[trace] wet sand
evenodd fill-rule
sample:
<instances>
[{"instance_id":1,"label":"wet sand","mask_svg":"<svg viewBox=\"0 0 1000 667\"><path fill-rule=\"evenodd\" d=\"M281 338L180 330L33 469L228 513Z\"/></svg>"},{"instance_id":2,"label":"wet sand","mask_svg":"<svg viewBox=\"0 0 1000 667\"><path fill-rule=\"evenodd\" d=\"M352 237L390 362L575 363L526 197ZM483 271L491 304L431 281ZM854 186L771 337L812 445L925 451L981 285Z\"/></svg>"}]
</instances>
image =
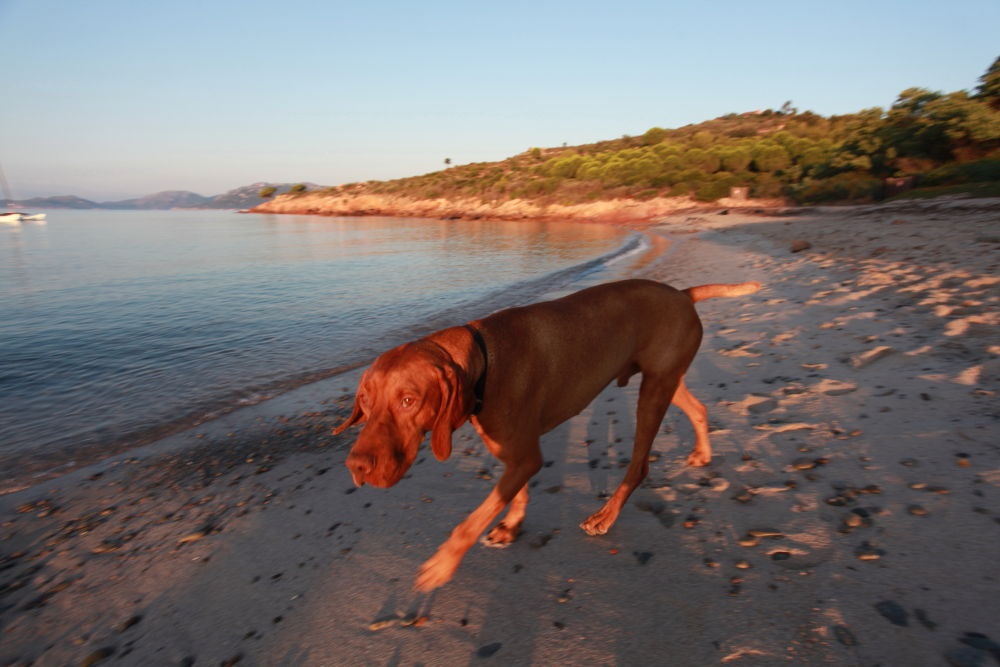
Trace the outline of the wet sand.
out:
<instances>
[{"instance_id":1,"label":"wet sand","mask_svg":"<svg viewBox=\"0 0 1000 667\"><path fill-rule=\"evenodd\" d=\"M667 260L646 273L678 286L758 279L766 288L752 296L698 304L707 333L687 383L708 408L715 456L710 467L691 469L682 463L693 441L689 424L671 410L655 443L651 473L607 536L589 538L576 527L619 482L630 454L637 386L607 389L581 414L542 438L546 467L535 477L524 535L508 549L473 548L451 583L427 597L410 592L415 571L454 526L485 497L500 469L468 426L456 434L454 456L443 464L424 453L403 482L389 490L353 487L343 464L353 434L328 435L349 407L357 372L334 378L147 448L0 499L0 665L447 665L484 664L986 665L1000 660L1000 336L1000 200L940 200L916 204L808 210L773 216L721 212L680 214L650 228L673 241Z\"/></svg>"}]
</instances>

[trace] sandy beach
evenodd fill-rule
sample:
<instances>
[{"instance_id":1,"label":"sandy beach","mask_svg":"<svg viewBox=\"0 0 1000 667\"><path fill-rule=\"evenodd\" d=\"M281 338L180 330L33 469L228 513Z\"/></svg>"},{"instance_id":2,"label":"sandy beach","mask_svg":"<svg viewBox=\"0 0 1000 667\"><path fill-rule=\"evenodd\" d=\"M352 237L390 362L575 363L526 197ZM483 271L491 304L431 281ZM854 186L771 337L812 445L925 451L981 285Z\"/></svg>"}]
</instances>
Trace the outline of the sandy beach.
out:
<instances>
[{"instance_id":1,"label":"sandy beach","mask_svg":"<svg viewBox=\"0 0 1000 667\"><path fill-rule=\"evenodd\" d=\"M642 226L672 242L664 260L644 274L677 286L758 280L766 287L753 296L699 303L706 335L687 384L708 407L715 457L705 469L683 465L694 438L687 420L671 409L654 446L650 477L632 498L608 536L590 538L576 527L619 482L630 455L637 385L607 388L584 412L543 437L544 467L534 480L523 537L507 549L472 548L452 582L428 596L410 591L417 569L460 520L486 496L499 469L469 425L456 434L454 455L442 464L425 452L402 482L392 489L355 488L343 463L354 434L328 435L349 409L358 371L324 381L161 442L0 499L0 665L680 665L1000 665L1000 200L941 199L922 202L756 213L731 210L680 213Z\"/></svg>"}]
</instances>

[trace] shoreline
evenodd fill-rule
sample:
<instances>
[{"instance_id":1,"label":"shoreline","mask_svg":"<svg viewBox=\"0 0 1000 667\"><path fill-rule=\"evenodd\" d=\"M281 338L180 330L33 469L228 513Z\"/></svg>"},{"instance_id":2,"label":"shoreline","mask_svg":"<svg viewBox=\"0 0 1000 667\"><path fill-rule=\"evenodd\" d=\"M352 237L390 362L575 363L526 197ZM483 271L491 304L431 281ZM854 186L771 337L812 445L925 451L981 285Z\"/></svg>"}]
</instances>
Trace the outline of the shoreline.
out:
<instances>
[{"instance_id":1,"label":"shoreline","mask_svg":"<svg viewBox=\"0 0 1000 667\"><path fill-rule=\"evenodd\" d=\"M689 387L708 407L715 455L708 469L682 466L691 438L689 424L670 412L656 441L651 473L608 537L588 538L575 525L599 504L598 495L617 483L629 454L636 386L608 389L586 410L542 439L547 466L536 478L523 537L507 550L472 549L452 583L429 597L408 592L416 569L448 532L486 493L500 469L468 426L455 435L455 455L443 464L423 454L406 480L390 490L354 489L342 464L353 435L328 436L350 404L351 375L326 379L306 392L261 404L251 424L221 421L172 452L121 458L0 499L0 662L48 664L234 664L465 664L491 654L511 664L641 664L670 655L673 664L939 664L964 658L987 664L1000 642L1000 586L993 561L1000 548L1000 417L1000 345L997 341L1000 273L1000 201L951 200L818 210L778 216L693 211L650 223L648 231L673 237L668 261L637 269L636 274L680 285L758 280L766 285L755 297L701 303L706 338L689 376Z\"/></svg>"}]
</instances>

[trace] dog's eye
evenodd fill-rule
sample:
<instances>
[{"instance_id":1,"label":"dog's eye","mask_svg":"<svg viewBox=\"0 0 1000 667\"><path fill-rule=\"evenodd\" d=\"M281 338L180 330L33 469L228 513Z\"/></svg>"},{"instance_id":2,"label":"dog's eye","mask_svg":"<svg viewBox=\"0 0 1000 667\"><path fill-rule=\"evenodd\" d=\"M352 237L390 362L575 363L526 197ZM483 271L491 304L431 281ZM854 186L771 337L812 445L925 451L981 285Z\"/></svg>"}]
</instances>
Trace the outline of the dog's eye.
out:
<instances>
[{"instance_id":1,"label":"dog's eye","mask_svg":"<svg viewBox=\"0 0 1000 667\"><path fill-rule=\"evenodd\" d=\"M415 399L410 396L406 396L401 399L401 406L404 408L411 408L415 403Z\"/></svg>"}]
</instances>

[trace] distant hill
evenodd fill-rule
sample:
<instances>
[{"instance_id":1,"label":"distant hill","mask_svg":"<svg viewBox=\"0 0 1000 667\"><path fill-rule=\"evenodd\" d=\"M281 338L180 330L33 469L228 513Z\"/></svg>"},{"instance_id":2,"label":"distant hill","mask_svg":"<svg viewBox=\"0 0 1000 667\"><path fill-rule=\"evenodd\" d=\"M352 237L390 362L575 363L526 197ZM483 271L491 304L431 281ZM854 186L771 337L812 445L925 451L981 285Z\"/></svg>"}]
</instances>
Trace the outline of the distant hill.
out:
<instances>
[{"instance_id":1,"label":"distant hill","mask_svg":"<svg viewBox=\"0 0 1000 667\"><path fill-rule=\"evenodd\" d=\"M275 195L288 193L296 185L305 185L308 192L324 187L312 183L298 184L278 184L261 182L235 189L211 198L208 203L200 208L226 209L235 209L240 210L252 208L266 201L258 195L265 188L275 188Z\"/></svg>"},{"instance_id":2,"label":"distant hill","mask_svg":"<svg viewBox=\"0 0 1000 667\"><path fill-rule=\"evenodd\" d=\"M139 198L113 202L100 203L99 208L122 209L165 210L179 208L199 208L206 207L213 199L188 191L164 191Z\"/></svg>"},{"instance_id":3,"label":"distant hill","mask_svg":"<svg viewBox=\"0 0 1000 667\"><path fill-rule=\"evenodd\" d=\"M101 205L95 202L75 196L67 195L42 198L35 198L17 201L9 201L5 202L5 207L13 206L25 209L50 208L73 209L91 209L100 208Z\"/></svg>"},{"instance_id":4,"label":"distant hill","mask_svg":"<svg viewBox=\"0 0 1000 667\"><path fill-rule=\"evenodd\" d=\"M274 188L277 194L287 193L296 184L260 182L237 188L216 196L205 196L189 191L165 191L138 198L117 201L97 202L71 195L36 198L10 202L6 204L29 210L36 209L75 209L150 210L193 209L248 209L260 204L266 200L258 195L263 188ZM307 190L317 189L322 186L307 183Z\"/></svg>"}]
</instances>

